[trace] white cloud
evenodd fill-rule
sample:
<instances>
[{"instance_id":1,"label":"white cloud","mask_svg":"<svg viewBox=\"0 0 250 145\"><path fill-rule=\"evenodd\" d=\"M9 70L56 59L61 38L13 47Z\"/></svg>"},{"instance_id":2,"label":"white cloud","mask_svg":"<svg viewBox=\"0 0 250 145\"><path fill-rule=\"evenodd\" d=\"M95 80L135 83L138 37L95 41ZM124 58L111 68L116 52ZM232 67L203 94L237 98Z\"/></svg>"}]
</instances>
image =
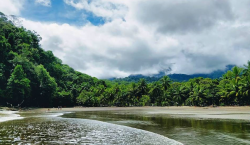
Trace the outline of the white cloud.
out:
<instances>
[{"instance_id":1,"label":"white cloud","mask_svg":"<svg viewBox=\"0 0 250 145\"><path fill-rule=\"evenodd\" d=\"M145 74L153 74L172 66L172 73L185 73L189 74L196 73L207 73L215 70L224 68L227 64L234 64L241 65L247 62L250 57L250 19L244 14L249 10L247 5L234 4L236 0L227 1L223 0L214 0L207 2L203 2L195 0L178 0L175 2L156 0L154 1L146 0L123 1L125 0L93 0L88 2L83 0L63 0L68 4L80 10L84 9L108 20L104 25L96 26L88 23L80 27L73 26L68 24L46 23L30 21L24 19L23 24L26 28L37 31L43 38L42 42L42 47L47 50L53 50L54 54L63 60L64 63L68 64L77 70L99 78L118 77L124 77L129 75L138 73ZM204 7L205 3L209 7ZM188 3L188 7L184 6ZM165 10L168 8L172 10Z\"/></svg>"},{"instance_id":2,"label":"white cloud","mask_svg":"<svg viewBox=\"0 0 250 145\"><path fill-rule=\"evenodd\" d=\"M51 0L35 0L36 3L44 6L50 7L51 5Z\"/></svg>"},{"instance_id":3,"label":"white cloud","mask_svg":"<svg viewBox=\"0 0 250 145\"><path fill-rule=\"evenodd\" d=\"M23 7L24 1L25 0L1 0L0 3L0 12L2 12L7 15L18 15L16 16L20 15L20 12Z\"/></svg>"},{"instance_id":4,"label":"white cloud","mask_svg":"<svg viewBox=\"0 0 250 145\"><path fill-rule=\"evenodd\" d=\"M89 1L85 0L77 0L79 1L71 0L64 0L65 3L73 7L74 7L79 10L83 10L83 9L93 13L97 16L102 17L108 20L110 20L118 18L123 18L125 15L127 11L127 7L124 5L118 2L111 1L107 0L93 0Z\"/></svg>"},{"instance_id":5,"label":"white cloud","mask_svg":"<svg viewBox=\"0 0 250 145\"><path fill-rule=\"evenodd\" d=\"M152 27L156 28L157 31L163 33L174 33L199 32L203 30L211 27L222 21L227 21L233 19L232 11L230 4L228 0L211 0L207 1L197 0L181 0L167 1L163 2L162 0L145 0L138 2L137 7L133 13L136 19L137 19L145 24L149 25Z\"/></svg>"},{"instance_id":6,"label":"white cloud","mask_svg":"<svg viewBox=\"0 0 250 145\"><path fill-rule=\"evenodd\" d=\"M176 55L173 53L168 53L168 48L178 46L178 41L172 38L161 35L155 37L154 34L147 31L141 26L134 26L121 20L117 20L107 23L102 26L94 26L90 24L80 27L76 27L65 24L61 25L53 23L53 24L40 23L27 20L23 20L23 25L32 30L36 30L43 38L42 45L45 49L53 50L56 56L62 59L64 63L68 64L74 68L88 74L101 78L117 76L118 77L123 77L133 73L155 73L164 66L169 64L167 59L173 55ZM178 49L173 49L174 51L178 51ZM155 68L153 71L152 67Z\"/></svg>"}]
</instances>

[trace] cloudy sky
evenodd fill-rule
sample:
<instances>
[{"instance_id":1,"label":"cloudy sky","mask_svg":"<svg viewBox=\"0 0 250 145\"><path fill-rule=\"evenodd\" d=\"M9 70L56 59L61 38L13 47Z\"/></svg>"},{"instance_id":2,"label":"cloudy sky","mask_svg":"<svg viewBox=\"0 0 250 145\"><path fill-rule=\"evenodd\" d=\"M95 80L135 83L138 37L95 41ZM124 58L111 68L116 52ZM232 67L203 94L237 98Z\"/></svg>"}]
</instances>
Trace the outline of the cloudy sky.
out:
<instances>
[{"instance_id":1,"label":"cloudy sky","mask_svg":"<svg viewBox=\"0 0 250 145\"><path fill-rule=\"evenodd\" d=\"M250 59L250 0L158 0L0 0L0 11L8 15L14 15L19 16L22 21L22 25L28 29L37 31L42 37L41 45L46 50L50 50L66 64L81 72L100 78L121 77L125 77L131 74L153 74L171 67L172 69L171 73L183 73L187 74L200 73L207 73L219 69L224 69L226 65L230 64L243 65Z\"/></svg>"}]
</instances>

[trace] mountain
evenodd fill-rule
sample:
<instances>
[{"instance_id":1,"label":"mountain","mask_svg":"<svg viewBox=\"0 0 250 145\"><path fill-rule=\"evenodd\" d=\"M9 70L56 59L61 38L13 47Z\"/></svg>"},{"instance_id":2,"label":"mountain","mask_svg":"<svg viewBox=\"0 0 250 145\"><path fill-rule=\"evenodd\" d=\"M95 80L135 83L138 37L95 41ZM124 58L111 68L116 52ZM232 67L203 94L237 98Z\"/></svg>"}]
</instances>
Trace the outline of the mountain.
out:
<instances>
[{"instance_id":1,"label":"mountain","mask_svg":"<svg viewBox=\"0 0 250 145\"><path fill-rule=\"evenodd\" d=\"M180 82L188 81L190 79L200 77L206 78L210 78L214 79L219 78L229 70L230 70L236 65L227 65L225 70L217 70L207 74L194 74L190 75L184 74L170 74L168 75L173 81ZM161 78L166 75L166 73L162 71L157 74L156 74L149 76L144 75L140 74L136 74L128 76L129 77L121 78L114 78L108 79L115 82L125 81L128 82L137 82L141 79L143 78L144 79L148 82L152 82L157 81Z\"/></svg>"}]
</instances>

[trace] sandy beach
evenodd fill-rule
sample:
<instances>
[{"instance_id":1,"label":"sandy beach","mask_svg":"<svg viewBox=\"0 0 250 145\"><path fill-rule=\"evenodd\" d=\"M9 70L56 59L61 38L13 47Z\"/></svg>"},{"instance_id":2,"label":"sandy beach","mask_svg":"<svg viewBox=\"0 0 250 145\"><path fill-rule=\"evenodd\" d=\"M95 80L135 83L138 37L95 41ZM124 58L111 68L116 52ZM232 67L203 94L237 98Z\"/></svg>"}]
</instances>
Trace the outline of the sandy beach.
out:
<instances>
[{"instance_id":1,"label":"sandy beach","mask_svg":"<svg viewBox=\"0 0 250 145\"><path fill-rule=\"evenodd\" d=\"M49 111L48 110L48 108L42 108L25 111L21 111L24 112L38 112L36 113L43 112L69 112L88 111L116 111L133 114L133 113L137 113L138 115L138 112L143 115L158 115L165 116L163 115L174 117L194 118L199 119L228 119L241 120L245 120L250 121L250 108L249 106L237 107L190 107L186 106L180 107L175 107L171 106L173 107L98 107L66 108L62 108L62 110L58 110L57 108L49 108Z\"/></svg>"}]
</instances>

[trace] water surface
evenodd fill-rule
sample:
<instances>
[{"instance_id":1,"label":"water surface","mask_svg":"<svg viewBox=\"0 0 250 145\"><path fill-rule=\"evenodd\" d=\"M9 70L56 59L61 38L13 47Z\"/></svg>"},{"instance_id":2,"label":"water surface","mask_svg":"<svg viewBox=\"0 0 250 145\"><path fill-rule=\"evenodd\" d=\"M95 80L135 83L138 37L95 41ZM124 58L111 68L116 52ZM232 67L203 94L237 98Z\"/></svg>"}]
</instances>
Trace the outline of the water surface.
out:
<instances>
[{"instance_id":1,"label":"water surface","mask_svg":"<svg viewBox=\"0 0 250 145\"><path fill-rule=\"evenodd\" d=\"M43 113L39 114L35 113L30 113L26 114L21 114L25 117L21 120L8 121L0 123L0 144L50 144L54 145L61 144L105 144L109 145L116 144L116 145L139 144L151 145L152 144L160 145L164 144L175 145L181 144L180 143L158 134L147 131L142 130L129 127L87 119L77 118L62 118L58 116L63 114L58 113Z\"/></svg>"},{"instance_id":2,"label":"water surface","mask_svg":"<svg viewBox=\"0 0 250 145\"><path fill-rule=\"evenodd\" d=\"M22 117L18 114L17 113L19 112L15 111L0 111L0 122L3 122L11 120L23 119L23 117Z\"/></svg>"},{"instance_id":3,"label":"water surface","mask_svg":"<svg viewBox=\"0 0 250 145\"><path fill-rule=\"evenodd\" d=\"M180 143L193 145L212 144L226 145L237 144L250 144L250 124L249 120L210 119L192 118L190 114L175 114L147 113L137 110L114 110L112 111L103 111L53 112L33 113L28 112L20 113L19 120L15 120L0 122L0 144L106 144L110 145L115 144L160 144L158 145L167 144L180 144ZM6 113L0 116L0 120L7 115L19 115L14 113Z\"/></svg>"},{"instance_id":4,"label":"water surface","mask_svg":"<svg viewBox=\"0 0 250 145\"><path fill-rule=\"evenodd\" d=\"M82 118L102 121L131 127L145 130L159 134L170 138L178 141L185 144L195 145L208 144L214 145L215 144L225 145L234 144L250 144L250 122L245 120L236 120L214 119L205 119L182 117L171 115L163 114L145 114L139 111L138 112L134 111L103 111L93 112L77 112L63 115L63 117L70 118Z\"/></svg>"}]
</instances>

